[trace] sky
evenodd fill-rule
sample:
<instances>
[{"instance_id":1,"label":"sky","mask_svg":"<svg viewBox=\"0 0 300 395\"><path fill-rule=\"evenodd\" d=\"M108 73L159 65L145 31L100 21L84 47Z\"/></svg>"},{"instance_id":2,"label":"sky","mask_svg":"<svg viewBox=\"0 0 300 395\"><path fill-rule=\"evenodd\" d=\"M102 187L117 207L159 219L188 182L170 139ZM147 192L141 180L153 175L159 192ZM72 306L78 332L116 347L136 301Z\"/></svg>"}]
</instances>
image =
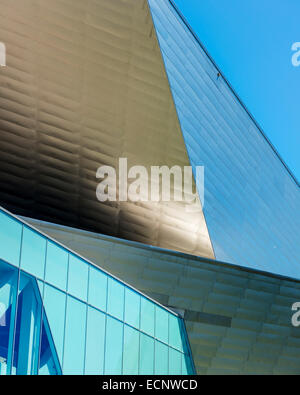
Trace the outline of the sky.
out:
<instances>
[{"instance_id":1,"label":"sky","mask_svg":"<svg viewBox=\"0 0 300 395\"><path fill-rule=\"evenodd\" d=\"M300 67L293 66L292 61L292 45L300 40L300 0L174 0L178 7L189 23L216 63L277 150L296 178L300 181Z\"/></svg>"}]
</instances>

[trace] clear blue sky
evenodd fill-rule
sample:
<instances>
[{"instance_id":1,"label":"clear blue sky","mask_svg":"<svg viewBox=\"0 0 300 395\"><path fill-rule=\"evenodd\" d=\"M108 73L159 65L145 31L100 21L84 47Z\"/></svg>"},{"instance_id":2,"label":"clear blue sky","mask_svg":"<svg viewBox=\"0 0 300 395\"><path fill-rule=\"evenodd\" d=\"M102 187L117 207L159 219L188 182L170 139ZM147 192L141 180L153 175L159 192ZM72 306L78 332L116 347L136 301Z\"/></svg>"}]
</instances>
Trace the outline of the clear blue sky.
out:
<instances>
[{"instance_id":1,"label":"clear blue sky","mask_svg":"<svg viewBox=\"0 0 300 395\"><path fill-rule=\"evenodd\" d=\"M300 182L300 67L293 67L291 60L293 53L291 49L293 43L300 42L300 0L174 0L180 10L217 64L271 141L298 180Z\"/></svg>"}]
</instances>

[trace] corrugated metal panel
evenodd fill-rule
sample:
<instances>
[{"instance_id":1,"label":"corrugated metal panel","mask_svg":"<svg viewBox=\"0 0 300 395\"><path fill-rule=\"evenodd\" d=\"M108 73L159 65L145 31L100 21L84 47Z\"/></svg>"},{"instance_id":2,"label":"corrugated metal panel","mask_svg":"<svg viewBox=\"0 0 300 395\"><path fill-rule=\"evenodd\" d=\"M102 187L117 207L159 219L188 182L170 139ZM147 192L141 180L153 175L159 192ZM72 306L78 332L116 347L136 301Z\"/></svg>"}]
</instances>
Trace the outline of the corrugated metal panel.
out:
<instances>
[{"instance_id":1,"label":"corrugated metal panel","mask_svg":"<svg viewBox=\"0 0 300 395\"><path fill-rule=\"evenodd\" d=\"M100 204L96 199L96 169L102 165L118 166L118 157L128 157L129 165L145 165L148 169L151 165L186 166L189 162L154 29L150 12L146 0L14 0L0 0L0 37L7 47L7 67L0 68L0 201L2 205L16 213L129 239L204 256L214 257L203 214L187 214L184 203L118 203Z\"/></svg>"}]
</instances>

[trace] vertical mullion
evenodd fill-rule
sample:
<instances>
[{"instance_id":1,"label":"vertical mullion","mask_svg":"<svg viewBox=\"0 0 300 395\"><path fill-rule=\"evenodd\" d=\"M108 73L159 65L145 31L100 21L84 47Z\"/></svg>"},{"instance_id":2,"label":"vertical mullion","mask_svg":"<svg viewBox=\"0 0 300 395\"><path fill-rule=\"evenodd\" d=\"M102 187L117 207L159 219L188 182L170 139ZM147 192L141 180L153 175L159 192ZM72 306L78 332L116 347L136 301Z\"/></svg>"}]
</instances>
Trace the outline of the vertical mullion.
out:
<instances>
[{"instance_id":1,"label":"vertical mullion","mask_svg":"<svg viewBox=\"0 0 300 395\"><path fill-rule=\"evenodd\" d=\"M24 225L22 225L21 239L20 243L19 264L17 269L18 271L16 284L12 287L13 288L11 316L10 322L9 341L8 350L7 371L7 375L11 375L13 366L14 354L15 333L16 329L16 320L18 304L18 296L20 280L20 266L22 250L23 238L24 229Z\"/></svg>"}]
</instances>

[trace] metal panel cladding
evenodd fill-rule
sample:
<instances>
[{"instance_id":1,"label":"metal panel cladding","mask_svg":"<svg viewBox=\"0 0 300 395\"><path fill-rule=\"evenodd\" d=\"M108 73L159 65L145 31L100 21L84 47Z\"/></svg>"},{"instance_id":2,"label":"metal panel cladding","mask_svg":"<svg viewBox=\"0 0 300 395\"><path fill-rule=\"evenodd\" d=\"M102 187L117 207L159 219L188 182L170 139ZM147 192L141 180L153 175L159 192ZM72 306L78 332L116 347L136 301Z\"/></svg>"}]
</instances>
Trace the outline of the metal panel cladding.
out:
<instances>
[{"instance_id":1,"label":"metal panel cladding","mask_svg":"<svg viewBox=\"0 0 300 395\"><path fill-rule=\"evenodd\" d=\"M300 203L299 186L257 125L224 79L195 36L179 14L170 0L148 0L151 10L182 130L192 166L205 165L206 175L204 213L217 259L269 272L300 278L300 239L299 235L300 221Z\"/></svg>"}]
</instances>

